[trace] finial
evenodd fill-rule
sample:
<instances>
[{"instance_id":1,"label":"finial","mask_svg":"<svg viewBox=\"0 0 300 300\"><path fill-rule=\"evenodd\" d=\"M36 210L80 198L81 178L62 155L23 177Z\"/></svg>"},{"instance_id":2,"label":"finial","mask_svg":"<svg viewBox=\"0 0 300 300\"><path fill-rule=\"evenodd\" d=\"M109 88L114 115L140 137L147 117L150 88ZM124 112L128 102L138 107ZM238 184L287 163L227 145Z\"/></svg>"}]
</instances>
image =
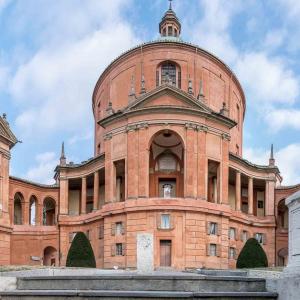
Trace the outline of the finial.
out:
<instances>
[{"instance_id":1,"label":"finial","mask_svg":"<svg viewBox=\"0 0 300 300\"><path fill-rule=\"evenodd\" d=\"M172 0L167 0L170 2L169 6L169 10L172 10Z\"/></svg>"},{"instance_id":2,"label":"finial","mask_svg":"<svg viewBox=\"0 0 300 300\"><path fill-rule=\"evenodd\" d=\"M131 85L130 92L129 96L134 96L135 94L134 80L134 76L132 74L131 81Z\"/></svg>"},{"instance_id":3,"label":"finial","mask_svg":"<svg viewBox=\"0 0 300 300\"><path fill-rule=\"evenodd\" d=\"M271 144L271 148L269 162L269 166L275 166L274 150L273 144Z\"/></svg>"},{"instance_id":4,"label":"finial","mask_svg":"<svg viewBox=\"0 0 300 300\"><path fill-rule=\"evenodd\" d=\"M191 94L193 94L193 90L192 81L190 78L190 74L189 76L188 89L188 93Z\"/></svg>"},{"instance_id":5,"label":"finial","mask_svg":"<svg viewBox=\"0 0 300 300\"><path fill-rule=\"evenodd\" d=\"M221 109L220 112L220 114L226 117L228 117L228 114L229 112L226 106L226 104L224 101Z\"/></svg>"},{"instance_id":6,"label":"finial","mask_svg":"<svg viewBox=\"0 0 300 300\"><path fill-rule=\"evenodd\" d=\"M202 100L204 97L203 86L203 82L204 81L200 80L199 89L199 93L197 97L198 100Z\"/></svg>"},{"instance_id":7,"label":"finial","mask_svg":"<svg viewBox=\"0 0 300 300\"><path fill-rule=\"evenodd\" d=\"M5 113L3 113L3 116L2 116L5 121L7 117L7 114Z\"/></svg>"},{"instance_id":8,"label":"finial","mask_svg":"<svg viewBox=\"0 0 300 300\"><path fill-rule=\"evenodd\" d=\"M66 165L66 161L65 152L64 142L62 142L61 152L60 161L60 165L62 165L62 166Z\"/></svg>"},{"instance_id":9,"label":"finial","mask_svg":"<svg viewBox=\"0 0 300 300\"><path fill-rule=\"evenodd\" d=\"M114 114L114 110L112 106L112 102L110 101L109 100L108 106L106 110L107 114L110 115Z\"/></svg>"},{"instance_id":10,"label":"finial","mask_svg":"<svg viewBox=\"0 0 300 300\"><path fill-rule=\"evenodd\" d=\"M142 74L141 81L141 92L139 93L143 94L146 93L145 80L144 74Z\"/></svg>"}]
</instances>

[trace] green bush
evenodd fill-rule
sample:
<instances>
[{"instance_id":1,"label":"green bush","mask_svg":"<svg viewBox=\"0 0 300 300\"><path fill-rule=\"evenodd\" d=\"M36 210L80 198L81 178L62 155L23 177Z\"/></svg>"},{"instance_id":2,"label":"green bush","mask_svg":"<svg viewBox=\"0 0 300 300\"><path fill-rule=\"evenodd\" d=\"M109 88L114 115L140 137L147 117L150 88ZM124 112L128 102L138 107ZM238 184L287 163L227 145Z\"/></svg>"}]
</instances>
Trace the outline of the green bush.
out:
<instances>
[{"instance_id":1,"label":"green bush","mask_svg":"<svg viewBox=\"0 0 300 300\"><path fill-rule=\"evenodd\" d=\"M77 232L73 240L70 248L68 253L66 265L68 267L77 267L96 268L96 263L95 258L92 247L88 239L84 233L82 232Z\"/></svg>"},{"instance_id":2,"label":"green bush","mask_svg":"<svg viewBox=\"0 0 300 300\"><path fill-rule=\"evenodd\" d=\"M266 254L264 250L255 238L251 238L249 239L248 239L238 257L236 267L239 268L251 268L268 267L268 262Z\"/></svg>"}]
</instances>

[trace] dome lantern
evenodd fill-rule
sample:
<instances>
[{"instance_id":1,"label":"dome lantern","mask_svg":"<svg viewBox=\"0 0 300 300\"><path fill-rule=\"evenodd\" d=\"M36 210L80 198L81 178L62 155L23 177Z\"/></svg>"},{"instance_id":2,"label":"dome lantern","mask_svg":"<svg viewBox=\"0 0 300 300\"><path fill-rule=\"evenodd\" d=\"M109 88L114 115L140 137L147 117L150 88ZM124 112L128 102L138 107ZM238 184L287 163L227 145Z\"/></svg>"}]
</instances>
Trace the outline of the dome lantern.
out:
<instances>
[{"instance_id":1,"label":"dome lantern","mask_svg":"<svg viewBox=\"0 0 300 300\"><path fill-rule=\"evenodd\" d=\"M178 18L172 8L172 0L169 0L170 4L169 8L163 17L159 25L159 31L162 38L179 38L181 33L181 24Z\"/></svg>"}]
</instances>

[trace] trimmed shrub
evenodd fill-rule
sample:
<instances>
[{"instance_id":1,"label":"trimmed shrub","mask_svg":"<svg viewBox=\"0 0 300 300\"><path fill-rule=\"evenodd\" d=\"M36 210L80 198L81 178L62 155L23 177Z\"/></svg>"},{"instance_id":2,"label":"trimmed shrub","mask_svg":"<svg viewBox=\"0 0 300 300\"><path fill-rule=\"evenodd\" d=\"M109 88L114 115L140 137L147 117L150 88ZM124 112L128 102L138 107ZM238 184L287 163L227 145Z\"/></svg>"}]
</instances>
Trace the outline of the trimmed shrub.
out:
<instances>
[{"instance_id":1,"label":"trimmed shrub","mask_svg":"<svg viewBox=\"0 0 300 300\"><path fill-rule=\"evenodd\" d=\"M84 233L82 232L77 232L73 240L70 248L68 253L66 265L68 267L77 267L96 268L96 263L94 253L91 245L88 239Z\"/></svg>"},{"instance_id":2,"label":"trimmed shrub","mask_svg":"<svg viewBox=\"0 0 300 300\"><path fill-rule=\"evenodd\" d=\"M248 239L238 257L236 267L239 268L253 268L266 267L268 266L268 262L266 254L264 250L255 238L252 238Z\"/></svg>"}]
</instances>

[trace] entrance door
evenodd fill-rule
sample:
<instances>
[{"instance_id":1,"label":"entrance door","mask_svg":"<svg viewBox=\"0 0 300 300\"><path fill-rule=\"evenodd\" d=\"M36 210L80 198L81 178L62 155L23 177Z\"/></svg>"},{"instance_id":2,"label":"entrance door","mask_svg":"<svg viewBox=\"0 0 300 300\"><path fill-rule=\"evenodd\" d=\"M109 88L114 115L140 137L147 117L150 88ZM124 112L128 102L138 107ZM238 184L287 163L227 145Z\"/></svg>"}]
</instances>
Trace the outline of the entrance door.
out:
<instances>
[{"instance_id":1,"label":"entrance door","mask_svg":"<svg viewBox=\"0 0 300 300\"><path fill-rule=\"evenodd\" d=\"M171 247L172 243L171 240L161 240L160 243L160 266L165 267L170 267L171 265Z\"/></svg>"}]
</instances>

